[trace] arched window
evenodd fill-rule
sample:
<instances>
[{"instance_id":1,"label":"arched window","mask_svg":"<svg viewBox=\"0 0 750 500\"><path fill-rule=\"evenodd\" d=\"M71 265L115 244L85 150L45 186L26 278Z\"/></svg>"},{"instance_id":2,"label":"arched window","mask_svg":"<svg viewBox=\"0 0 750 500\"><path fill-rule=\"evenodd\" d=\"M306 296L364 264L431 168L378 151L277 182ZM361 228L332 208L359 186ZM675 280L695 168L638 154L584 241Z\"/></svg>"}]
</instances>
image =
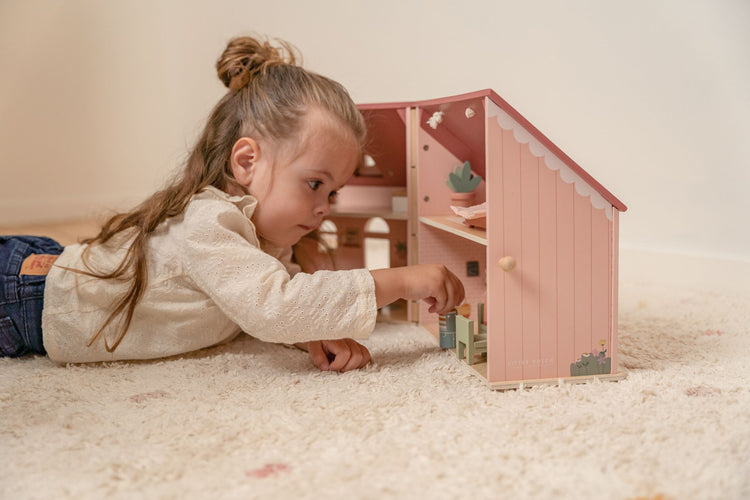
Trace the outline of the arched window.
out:
<instances>
[{"instance_id":1,"label":"arched window","mask_svg":"<svg viewBox=\"0 0 750 500\"><path fill-rule=\"evenodd\" d=\"M390 234L390 228L387 222L383 218L379 217L375 217L368 220L365 226L365 233L371 233Z\"/></svg>"},{"instance_id":2,"label":"arched window","mask_svg":"<svg viewBox=\"0 0 750 500\"><path fill-rule=\"evenodd\" d=\"M325 219L320 225L319 230L320 238L328 249L332 250L336 250L338 247L338 229L336 225L333 221Z\"/></svg>"},{"instance_id":3,"label":"arched window","mask_svg":"<svg viewBox=\"0 0 750 500\"><path fill-rule=\"evenodd\" d=\"M382 218L376 217L367 221L365 225L364 254L365 267L368 269L381 269L390 267L390 229L387 222Z\"/></svg>"}]
</instances>

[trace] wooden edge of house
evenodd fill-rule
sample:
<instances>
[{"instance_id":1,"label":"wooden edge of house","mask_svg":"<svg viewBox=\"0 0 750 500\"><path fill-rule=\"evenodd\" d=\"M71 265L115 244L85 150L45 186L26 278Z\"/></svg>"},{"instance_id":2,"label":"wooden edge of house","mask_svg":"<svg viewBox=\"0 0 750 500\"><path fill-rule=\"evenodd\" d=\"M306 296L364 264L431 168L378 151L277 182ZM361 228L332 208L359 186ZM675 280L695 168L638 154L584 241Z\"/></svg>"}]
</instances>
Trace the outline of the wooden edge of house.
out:
<instances>
[{"instance_id":1,"label":"wooden edge of house","mask_svg":"<svg viewBox=\"0 0 750 500\"><path fill-rule=\"evenodd\" d=\"M604 382L610 382L623 380L627 378L628 374L624 371L608 374L601 374L570 377L561 377L538 379L517 380L513 381L490 382L487 378L486 373L486 362L478 363L471 365L461 362L471 374L477 377L481 380L492 390L515 390L544 385L555 386L562 386L568 384L582 384L590 381L597 380Z\"/></svg>"}]
</instances>

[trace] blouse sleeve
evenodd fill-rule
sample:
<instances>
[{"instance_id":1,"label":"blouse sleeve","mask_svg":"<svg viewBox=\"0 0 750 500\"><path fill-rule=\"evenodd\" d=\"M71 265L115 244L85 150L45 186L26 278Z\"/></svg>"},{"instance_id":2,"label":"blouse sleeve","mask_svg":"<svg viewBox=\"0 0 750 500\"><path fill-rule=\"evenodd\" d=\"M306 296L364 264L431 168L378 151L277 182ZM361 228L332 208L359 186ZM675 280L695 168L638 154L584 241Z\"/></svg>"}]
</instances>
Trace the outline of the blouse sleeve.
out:
<instances>
[{"instance_id":1,"label":"blouse sleeve","mask_svg":"<svg viewBox=\"0 0 750 500\"><path fill-rule=\"evenodd\" d=\"M282 262L261 250L254 228L248 217L235 207L217 200L196 200L189 205L185 212L183 266L188 279L205 294L234 322L245 332L263 341L281 343L292 343L316 340L347 338L361 339L369 336L374 328L377 311L374 282L369 271L363 269L348 271L320 271L312 274L298 273L292 277Z\"/></svg>"},{"instance_id":2,"label":"blouse sleeve","mask_svg":"<svg viewBox=\"0 0 750 500\"><path fill-rule=\"evenodd\" d=\"M281 251L278 257L278 259L284 266L291 277L294 277L297 273L301 272L301 268L298 264L293 261L294 253L292 248L286 248Z\"/></svg>"}]
</instances>

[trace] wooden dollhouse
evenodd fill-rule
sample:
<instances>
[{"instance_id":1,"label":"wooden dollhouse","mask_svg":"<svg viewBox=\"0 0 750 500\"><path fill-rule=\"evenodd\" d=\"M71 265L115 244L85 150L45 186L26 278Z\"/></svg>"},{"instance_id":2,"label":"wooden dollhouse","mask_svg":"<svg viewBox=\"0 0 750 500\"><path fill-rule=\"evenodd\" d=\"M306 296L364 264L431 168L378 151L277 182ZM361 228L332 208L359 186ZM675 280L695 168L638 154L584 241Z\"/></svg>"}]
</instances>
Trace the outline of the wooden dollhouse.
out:
<instances>
[{"instance_id":1,"label":"wooden dollhouse","mask_svg":"<svg viewBox=\"0 0 750 500\"><path fill-rule=\"evenodd\" d=\"M342 192L324 231L334 247L338 268L363 267L372 242L378 239L387 256L385 265L396 266L425 262L442 262L462 279L474 324L487 335L478 341L485 352L478 358L465 361L494 388L509 388L523 385L593 378L618 379L625 376L617 371L618 214L627 208L491 89L447 98L416 102L360 105L369 128L365 163ZM481 177L473 203L485 218L479 228L452 210L451 192L446 182L450 173L468 161L472 174ZM439 318L418 302L397 306L401 319L416 322L437 335ZM479 320L476 307L484 304L483 319Z\"/></svg>"}]
</instances>

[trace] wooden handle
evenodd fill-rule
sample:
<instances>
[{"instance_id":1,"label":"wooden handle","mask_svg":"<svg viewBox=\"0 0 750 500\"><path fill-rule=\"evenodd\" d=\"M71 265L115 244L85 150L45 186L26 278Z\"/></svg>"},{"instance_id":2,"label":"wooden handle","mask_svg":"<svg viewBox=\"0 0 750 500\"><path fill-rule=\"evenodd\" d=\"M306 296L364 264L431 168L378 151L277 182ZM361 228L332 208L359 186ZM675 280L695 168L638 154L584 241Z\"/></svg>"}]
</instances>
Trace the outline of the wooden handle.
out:
<instances>
[{"instance_id":1,"label":"wooden handle","mask_svg":"<svg viewBox=\"0 0 750 500\"><path fill-rule=\"evenodd\" d=\"M513 271L517 264L516 259L510 256L505 256L498 261L498 263L503 270L507 272Z\"/></svg>"}]
</instances>

